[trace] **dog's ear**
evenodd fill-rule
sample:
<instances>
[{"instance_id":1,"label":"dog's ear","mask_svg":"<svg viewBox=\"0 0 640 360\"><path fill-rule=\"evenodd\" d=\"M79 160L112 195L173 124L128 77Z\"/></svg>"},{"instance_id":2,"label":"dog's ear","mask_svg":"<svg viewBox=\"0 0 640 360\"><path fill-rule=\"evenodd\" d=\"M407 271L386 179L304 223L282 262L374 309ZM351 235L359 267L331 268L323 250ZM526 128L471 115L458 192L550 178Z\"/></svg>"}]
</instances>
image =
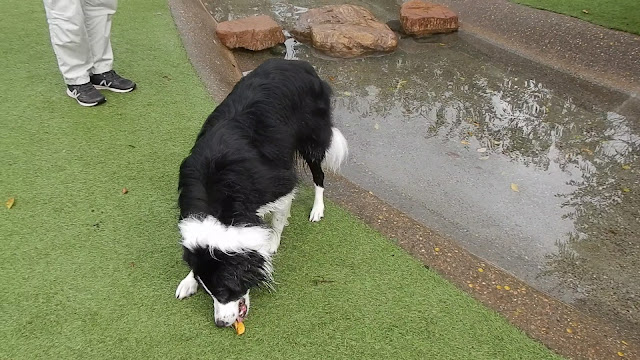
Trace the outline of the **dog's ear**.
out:
<instances>
[{"instance_id":1,"label":"dog's ear","mask_svg":"<svg viewBox=\"0 0 640 360\"><path fill-rule=\"evenodd\" d=\"M247 251L249 252L237 253L229 257L228 261L234 263L230 268L235 273L234 276L238 280L239 290L244 291L257 286L270 283L272 279L272 272L271 257L267 257L255 251Z\"/></svg>"}]
</instances>

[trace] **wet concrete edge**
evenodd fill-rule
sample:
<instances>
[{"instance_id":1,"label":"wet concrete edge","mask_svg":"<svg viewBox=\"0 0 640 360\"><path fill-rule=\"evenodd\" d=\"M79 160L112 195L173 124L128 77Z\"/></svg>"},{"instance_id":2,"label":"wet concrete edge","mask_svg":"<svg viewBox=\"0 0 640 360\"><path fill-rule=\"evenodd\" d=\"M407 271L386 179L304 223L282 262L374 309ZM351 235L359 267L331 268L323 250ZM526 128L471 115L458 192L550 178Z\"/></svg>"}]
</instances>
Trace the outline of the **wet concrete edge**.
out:
<instances>
[{"instance_id":1,"label":"wet concrete edge","mask_svg":"<svg viewBox=\"0 0 640 360\"><path fill-rule=\"evenodd\" d=\"M626 358L640 357L640 349L632 334L623 333L610 325L584 315L568 305L537 291L508 273L474 256L451 240L436 233L400 211L387 204L372 193L340 176L329 175L326 196L381 233L423 263L427 267L437 272L460 289L503 316L511 323L561 355L577 359L595 359L620 358L617 352L622 351ZM233 53L221 45L215 34L216 22L199 0L167 0L189 58L213 99L218 102L223 100L241 76L241 70L236 63ZM622 344L623 339L627 341L628 345Z\"/></svg>"},{"instance_id":2,"label":"wet concrete edge","mask_svg":"<svg viewBox=\"0 0 640 360\"><path fill-rule=\"evenodd\" d=\"M222 45L215 32L218 22L208 13L200 0L168 0L170 10L188 56L198 75L215 101L219 103L224 99L235 84L242 76L234 56L231 51Z\"/></svg>"}]
</instances>

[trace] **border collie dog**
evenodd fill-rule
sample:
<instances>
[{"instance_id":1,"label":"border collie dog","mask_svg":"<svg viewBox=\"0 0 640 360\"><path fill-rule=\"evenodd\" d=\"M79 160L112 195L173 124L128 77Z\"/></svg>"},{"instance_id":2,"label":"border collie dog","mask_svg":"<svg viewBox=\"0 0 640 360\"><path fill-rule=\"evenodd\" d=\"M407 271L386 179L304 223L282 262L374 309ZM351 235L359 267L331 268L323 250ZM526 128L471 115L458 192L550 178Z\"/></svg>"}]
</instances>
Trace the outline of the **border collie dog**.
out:
<instances>
[{"instance_id":1,"label":"border collie dog","mask_svg":"<svg viewBox=\"0 0 640 360\"><path fill-rule=\"evenodd\" d=\"M239 81L229 95L206 120L190 153L181 164L179 178L179 201L180 213L179 228L182 238L183 258L191 270L178 286L175 295L179 300L194 294L200 285L213 299L215 324L220 327L230 326L236 321L243 321L249 309L249 289L264 284L269 285L272 278L272 259L279 245L282 232L287 223L298 180L296 173L297 158L301 157L309 167L315 184L315 198L309 219L315 223L324 216L324 179L323 166L336 172L348 154L347 143L341 132L332 125L330 103L331 87L320 78L308 62L287 60L268 60ZM267 226L265 214L271 214L271 223Z\"/></svg>"}]
</instances>

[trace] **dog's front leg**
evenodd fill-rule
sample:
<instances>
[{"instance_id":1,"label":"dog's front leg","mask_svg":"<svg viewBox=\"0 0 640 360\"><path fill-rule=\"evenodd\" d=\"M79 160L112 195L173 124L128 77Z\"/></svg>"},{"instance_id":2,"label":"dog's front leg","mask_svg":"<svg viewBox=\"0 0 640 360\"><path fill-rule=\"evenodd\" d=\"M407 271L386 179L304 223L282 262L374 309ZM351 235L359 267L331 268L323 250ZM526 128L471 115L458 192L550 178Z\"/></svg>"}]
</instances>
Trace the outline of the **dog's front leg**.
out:
<instances>
[{"instance_id":1,"label":"dog's front leg","mask_svg":"<svg viewBox=\"0 0 640 360\"><path fill-rule=\"evenodd\" d=\"M176 290L175 296L179 299L183 299L189 297L197 292L198 284L194 276L193 271L190 271L188 275L181 281Z\"/></svg>"}]
</instances>

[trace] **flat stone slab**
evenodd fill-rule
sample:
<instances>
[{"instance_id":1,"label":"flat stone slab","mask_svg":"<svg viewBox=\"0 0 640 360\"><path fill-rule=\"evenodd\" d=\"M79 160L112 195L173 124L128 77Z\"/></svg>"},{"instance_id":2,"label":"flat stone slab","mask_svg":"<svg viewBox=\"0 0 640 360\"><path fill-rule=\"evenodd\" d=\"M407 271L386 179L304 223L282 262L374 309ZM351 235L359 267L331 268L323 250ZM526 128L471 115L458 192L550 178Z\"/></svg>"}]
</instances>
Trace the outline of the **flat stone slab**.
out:
<instances>
[{"instance_id":1,"label":"flat stone slab","mask_svg":"<svg viewBox=\"0 0 640 360\"><path fill-rule=\"evenodd\" d=\"M282 29L272 18L266 15L258 15L230 21L222 22L216 27L216 33L220 40L226 47L231 49L238 48L243 48L255 51L262 50L284 43L285 39Z\"/></svg>"},{"instance_id":2,"label":"flat stone slab","mask_svg":"<svg viewBox=\"0 0 640 360\"><path fill-rule=\"evenodd\" d=\"M445 6L426 2L418 0L412 0L403 4L400 11L400 19L404 32L409 35L420 36L439 33L447 33L457 31L459 27L458 16L452 11Z\"/></svg>"}]
</instances>

